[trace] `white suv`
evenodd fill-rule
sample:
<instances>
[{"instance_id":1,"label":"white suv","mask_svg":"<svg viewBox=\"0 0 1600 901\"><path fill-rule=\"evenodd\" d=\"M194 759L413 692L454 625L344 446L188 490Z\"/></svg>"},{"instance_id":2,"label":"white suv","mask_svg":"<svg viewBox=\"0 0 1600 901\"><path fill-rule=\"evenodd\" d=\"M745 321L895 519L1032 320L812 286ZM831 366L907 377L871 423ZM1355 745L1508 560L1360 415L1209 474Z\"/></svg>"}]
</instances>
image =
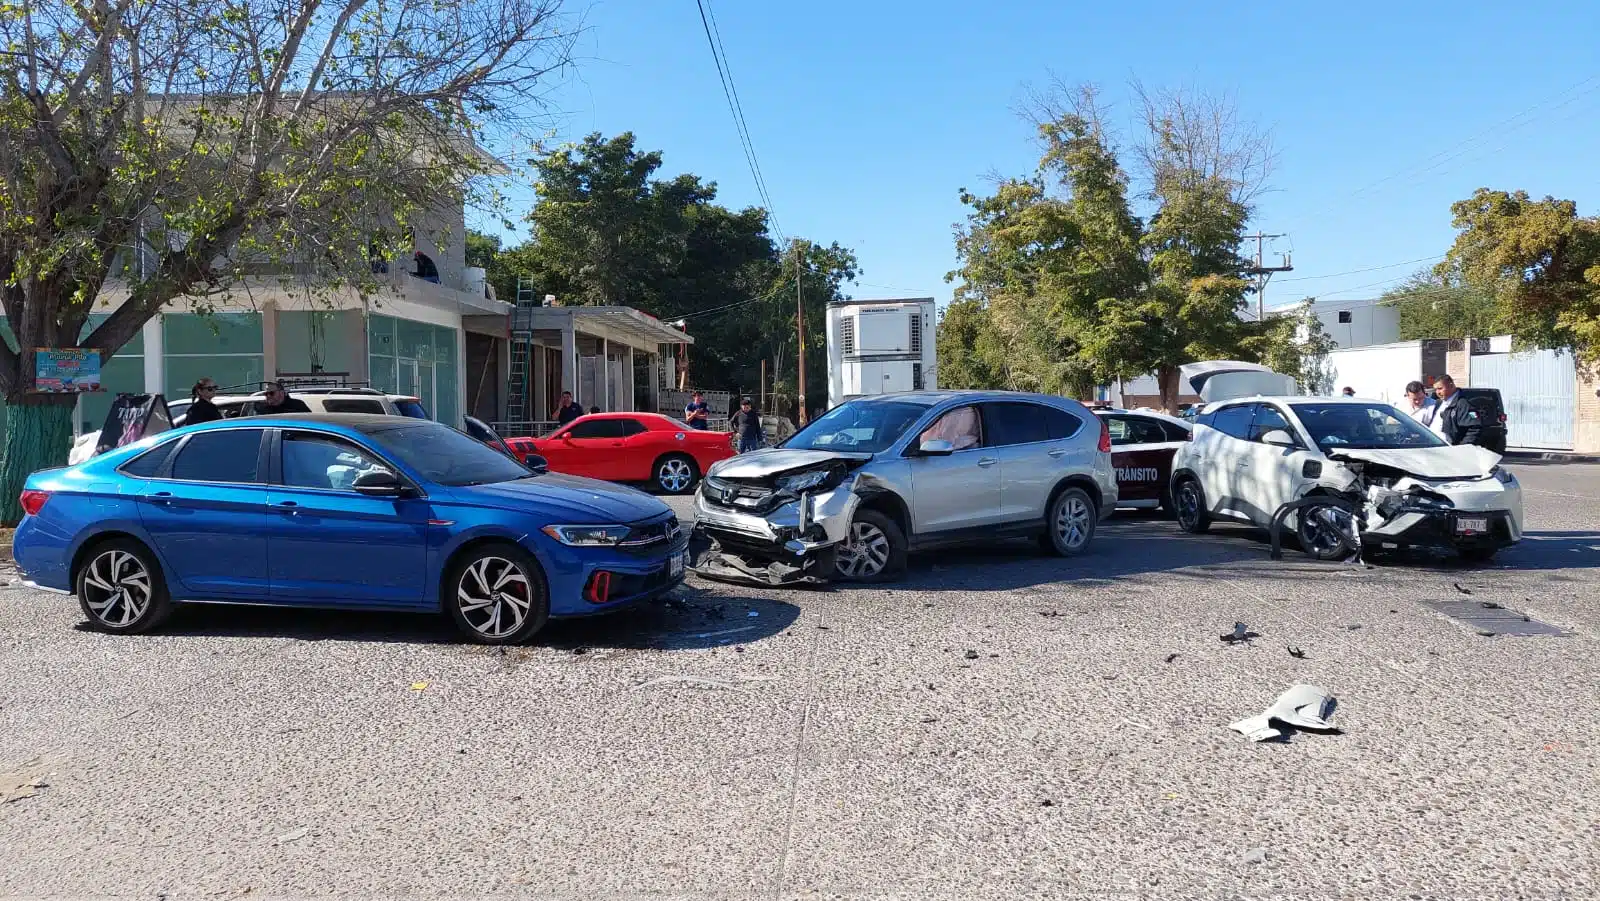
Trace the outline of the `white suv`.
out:
<instances>
[{"instance_id":1,"label":"white suv","mask_svg":"<svg viewBox=\"0 0 1600 901\"><path fill-rule=\"evenodd\" d=\"M1293 527L1307 553L1326 560L1348 554L1356 545L1449 547L1472 559L1485 559L1523 537L1523 507L1516 477L1498 466L1499 455L1478 446L1450 446L1428 429L1386 403L1350 398L1294 397L1251 397L1210 403L1196 419L1192 438L1179 449L1173 461L1172 492L1180 528L1191 533L1205 532L1213 518L1233 519L1268 528L1283 505L1306 498L1328 498L1287 513L1283 523Z\"/></svg>"}]
</instances>

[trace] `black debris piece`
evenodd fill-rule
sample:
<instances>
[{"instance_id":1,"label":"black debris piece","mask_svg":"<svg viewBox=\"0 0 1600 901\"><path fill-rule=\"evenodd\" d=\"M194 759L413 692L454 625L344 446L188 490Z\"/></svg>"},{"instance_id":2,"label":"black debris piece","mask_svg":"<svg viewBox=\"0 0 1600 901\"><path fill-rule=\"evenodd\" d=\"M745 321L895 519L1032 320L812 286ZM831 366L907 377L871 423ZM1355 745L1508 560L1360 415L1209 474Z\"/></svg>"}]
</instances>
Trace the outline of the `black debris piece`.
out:
<instances>
[{"instance_id":1,"label":"black debris piece","mask_svg":"<svg viewBox=\"0 0 1600 901\"><path fill-rule=\"evenodd\" d=\"M921 718L921 722L925 724L929 724L937 722L938 718L935 716L930 715L926 715Z\"/></svg>"},{"instance_id":2,"label":"black debris piece","mask_svg":"<svg viewBox=\"0 0 1600 901\"><path fill-rule=\"evenodd\" d=\"M825 630L823 631L829 630L829 626L822 624L818 624L816 628L819 630Z\"/></svg>"},{"instance_id":3,"label":"black debris piece","mask_svg":"<svg viewBox=\"0 0 1600 901\"><path fill-rule=\"evenodd\" d=\"M734 648L735 652L741 654L745 652L745 648L742 646L735 646Z\"/></svg>"},{"instance_id":4,"label":"black debris piece","mask_svg":"<svg viewBox=\"0 0 1600 901\"><path fill-rule=\"evenodd\" d=\"M1356 623L1358 624L1348 624L1342 627L1348 631L1356 631L1362 628L1362 624Z\"/></svg>"},{"instance_id":5,"label":"black debris piece","mask_svg":"<svg viewBox=\"0 0 1600 901\"><path fill-rule=\"evenodd\" d=\"M1291 646L1286 646L1286 649L1290 656L1297 659L1307 659L1307 654L1302 649Z\"/></svg>"},{"instance_id":6,"label":"black debris piece","mask_svg":"<svg viewBox=\"0 0 1600 901\"><path fill-rule=\"evenodd\" d=\"M980 655L976 650L969 649L964 652L965 659L972 660L978 659Z\"/></svg>"},{"instance_id":7,"label":"black debris piece","mask_svg":"<svg viewBox=\"0 0 1600 901\"><path fill-rule=\"evenodd\" d=\"M1248 642L1252 639L1260 637L1259 633L1249 630L1248 626L1242 622L1236 622L1231 633L1221 635L1219 640L1231 644L1241 642Z\"/></svg>"},{"instance_id":8,"label":"black debris piece","mask_svg":"<svg viewBox=\"0 0 1600 901\"><path fill-rule=\"evenodd\" d=\"M1045 799L1040 802L1040 806L1045 807L1050 807L1054 806L1054 801L1050 799Z\"/></svg>"},{"instance_id":9,"label":"black debris piece","mask_svg":"<svg viewBox=\"0 0 1600 901\"><path fill-rule=\"evenodd\" d=\"M572 649L572 655L584 655L589 653L589 648L583 646L579 646Z\"/></svg>"},{"instance_id":10,"label":"black debris piece","mask_svg":"<svg viewBox=\"0 0 1600 901\"><path fill-rule=\"evenodd\" d=\"M1177 653L1171 653L1166 656L1165 661L1166 663L1170 664L1174 662L1181 656Z\"/></svg>"},{"instance_id":11,"label":"black debris piece","mask_svg":"<svg viewBox=\"0 0 1600 901\"><path fill-rule=\"evenodd\" d=\"M1495 602L1489 602L1480 602L1480 606L1486 609L1504 609L1501 605Z\"/></svg>"},{"instance_id":12,"label":"black debris piece","mask_svg":"<svg viewBox=\"0 0 1600 901\"><path fill-rule=\"evenodd\" d=\"M1042 617L1058 617L1061 615L1059 610L1051 610L1039 611L1039 615Z\"/></svg>"},{"instance_id":13,"label":"black debris piece","mask_svg":"<svg viewBox=\"0 0 1600 901\"><path fill-rule=\"evenodd\" d=\"M1458 582L1452 583L1457 591L1465 595L1473 595L1472 591L1464 587Z\"/></svg>"}]
</instances>

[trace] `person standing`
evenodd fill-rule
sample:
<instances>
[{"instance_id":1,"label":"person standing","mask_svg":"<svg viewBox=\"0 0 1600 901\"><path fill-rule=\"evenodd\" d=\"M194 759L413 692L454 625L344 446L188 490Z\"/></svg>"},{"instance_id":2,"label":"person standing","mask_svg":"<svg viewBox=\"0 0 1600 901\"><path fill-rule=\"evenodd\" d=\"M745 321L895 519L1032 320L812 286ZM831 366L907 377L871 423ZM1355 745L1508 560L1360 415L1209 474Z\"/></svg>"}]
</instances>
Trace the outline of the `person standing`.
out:
<instances>
[{"instance_id":1,"label":"person standing","mask_svg":"<svg viewBox=\"0 0 1600 901\"><path fill-rule=\"evenodd\" d=\"M191 389L191 402L185 417L185 426L221 420L223 417L220 410L215 406L213 400L219 388L212 379L202 378Z\"/></svg>"},{"instance_id":2,"label":"person standing","mask_svg":"<svg viewBox=\"0 0 1600 901\"><path fill-rule=\"evenodd\" d=\"M1437 410L1438 402L1432 397L1428 395L1425 387L1422 382L1414 380L1405 386L1406 402L1401 405L1401 409L1422 425L1431 429Z\"/></svg>"},{"instance_id":3,"label":"person standing","mask_svg":"<svg viewBox=\"0 0 1600 901\"><path fill-rule=\"evenodd\" d=\"M1430 429L1452 445L1477 445L1482 426L1477 412L1461 395L1452 377L1447 374L1440 377L1437 383L1439 398Z\"/></svg>"},{"instance_id":4,"label":"person standing","mask_svg":"<svg viewBox=\"0 0 1600 901\"><path fill-rule=\"evenodd\" d=\"M692 428L699 430L708 430L709 410L709 405L705 403L701 392L697 391L692 394L691 400L685 407L685 422Z\"/></svg>"},{"instance_id":5,"label":"person standing","mask_svg":"<svg viewBox=\"0 0 1600 901\"><path fill-rule=\"evenodd\" d=\"M563 391L560 396L560 400L556 413L556 420L559 427L563 427L585 414L583 408L575 402L571 391Z\"/></svg>"},{"instance_id":6,"label":"person standing","mask_svg":"<svg viewBox=\"0 0 1600 901\"><path fill-rule=\"evenodd\" d=\"M1342 389L1342 397L1352 398L1355 397L1355 390L1351 387L1347 386Z\"/></svg>"},{"instance_id":7,"label":"person standing","mask_svg":"<svg viewBox=\"0 0 1600 901\"><path fill-rule=\"evenodd\" d=\"M290 396L280 381L267 383L264 402L257 405L255 411L256 415L273 415L299 413L311 413L310 409L305 402Z\"/></svg>"},{"instance_id":8,"label":"person standing","mask_svg":"<svg viewBox=\"0 0 1600 901\"><path fill-rule=\"evenodd\" d=\"M759 449L764 444L764 434L759 413L754 410L752 401L748 396L741 400L740 408L730 420L730 427L739 437L739 452L743 453Z\"/></svg>"}]
</instances>

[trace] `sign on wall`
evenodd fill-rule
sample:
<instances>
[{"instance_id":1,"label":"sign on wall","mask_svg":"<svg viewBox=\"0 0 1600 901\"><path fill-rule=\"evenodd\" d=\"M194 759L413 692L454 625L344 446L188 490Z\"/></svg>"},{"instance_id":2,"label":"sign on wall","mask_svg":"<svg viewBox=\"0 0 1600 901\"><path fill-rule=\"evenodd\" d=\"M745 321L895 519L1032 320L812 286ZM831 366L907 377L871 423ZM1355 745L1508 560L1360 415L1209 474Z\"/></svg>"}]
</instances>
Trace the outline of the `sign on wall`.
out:
<instances>
[{"instance_id":1,"label":"sign on wall","mask_svg":"<svg viewBox=\"0 0 1600 901\"><path fill-rule=\"evenodd\" d=\"M86 348L34 348L35 370L34 392L42 393L80 393L97 392L101 390L101 356L99 350Z\"/></svg>"}]
</instances>

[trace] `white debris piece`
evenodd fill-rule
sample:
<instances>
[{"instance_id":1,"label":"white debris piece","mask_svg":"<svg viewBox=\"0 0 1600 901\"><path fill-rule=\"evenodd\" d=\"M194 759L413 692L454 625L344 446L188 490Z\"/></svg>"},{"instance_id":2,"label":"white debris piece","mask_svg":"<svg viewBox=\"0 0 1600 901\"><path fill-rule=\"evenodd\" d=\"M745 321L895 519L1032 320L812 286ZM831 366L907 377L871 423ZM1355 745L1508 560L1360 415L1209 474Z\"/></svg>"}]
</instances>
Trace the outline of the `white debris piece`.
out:
<instances>
[{"instance_id":1,"label":"white debris piece","mask_svg":"<svg viewBox=\"0 0 1600 901\"><path fill-rule=\"evenodd\" d=\"M1337 702L1324 688L1297 683L1284 693L1263 713L1231 724L1229 728L1240 733L1255 743L1284 736L1283 726L1314 732L1338 732L1337 728L1328 723L1326 718L1332 714Z\"/></svg>"}]
</instances>

